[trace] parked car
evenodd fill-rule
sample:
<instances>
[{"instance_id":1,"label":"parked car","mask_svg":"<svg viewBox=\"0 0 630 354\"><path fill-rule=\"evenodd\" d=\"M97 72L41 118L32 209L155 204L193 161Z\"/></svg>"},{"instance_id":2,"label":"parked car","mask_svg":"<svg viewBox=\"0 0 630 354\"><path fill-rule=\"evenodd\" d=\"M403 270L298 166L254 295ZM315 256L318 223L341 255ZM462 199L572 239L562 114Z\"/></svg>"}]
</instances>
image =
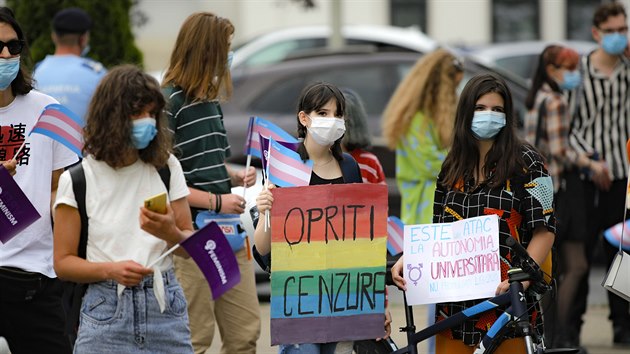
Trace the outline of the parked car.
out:
<instances>
[{"instance_id":1,"label":"parked car","mask_svg":"<svg viewBox=\"0 0 630 354\"><path fill-rule=\"evenodd\" d=\"M521 41L523 42L499 43L480 47L469 50L467 56L480 63L490 68L500 68L513 73L526 80L530 79L536 67L539 56L547 45L558 43L571 48L582 54L587 54L597 48L597 44L593 42L583 41L562 41L558 42L542 41Z\"/></svg>"},{"instance_id":2,"label":"parked car","mask_svg":"<svg viewBox=\"0 0 630 354\"><path fill-rule=\"evenodd\" d=\"M372 134L373 152L377 155L385 170L389 192L389 201L390 215L400 215L400 196L395 180L395 154L385 147L381 134L381 117L385 107L398 84L420 57L420 53L407 53L375 52L374 53L344 54L289 60L263 68L256 68L233 75L233 98L222 106L225 117L224 121L231 145L232 155L230 162L244 164L245 160L243 149L247 132L247 124L249 116L260 116L275 123L291 134L296 134L297 124L295 112L298 98L302 89L309 83L316 81L326 81L341 87L351 88L360 95L365 104L368 117L368 124ZM522 118L527 87L523 80L499 69L493 69L505 77L515 98L515 109ZM465 70L465 81L476 73L492 70L472 60L466 60L464 64Z\"/></svg>"},{"instance_id":3,"label":"parked car","mask_svg":"<svg viewBox=\"0 0 630 354\"><path fill-rule=\"evenodd\" d=\"M282 61L286 58L301 51L326 47L332 29L328 26L303 26L289 28L268 33L255 38L235 48L232 70L236 71L259 66L270 65ZM345 39L347 45L372 45L380 51L400 51L426 53L437 48L437 43L416 28L406 28L387 26L349 25L342 28L342 35Z\"/></svg>"}]
</instances>

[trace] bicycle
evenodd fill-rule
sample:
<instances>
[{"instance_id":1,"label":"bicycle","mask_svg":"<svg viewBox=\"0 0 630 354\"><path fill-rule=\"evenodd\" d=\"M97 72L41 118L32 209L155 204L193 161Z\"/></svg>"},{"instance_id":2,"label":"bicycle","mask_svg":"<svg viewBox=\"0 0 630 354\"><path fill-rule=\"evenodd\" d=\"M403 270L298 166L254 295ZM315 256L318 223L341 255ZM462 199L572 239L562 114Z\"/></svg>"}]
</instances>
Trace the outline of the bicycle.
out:
<instances>
[{"instance_id":1,"label":"bicycle","mask_svg":"<svg viewBox=\"0 0 630 354\"><path fill-rule=\"evenodd\" d=\"M407 346L400 348L392 341L381 343L373 341L362 341L355 343L355 353L360 354L418 354L418 343L462 323L470 318L505 305L509 305L505 311L493 324L475 350L473 354L492 354L503 341L503 335L508 329L515 328L520 337L524 337L527 354L543 354L578 353L579 349L569 348L546 349L543 344L536 344L533 338L534 334L529 319L522 281L530 281L530 289L541 296L551 289L544 279L542 271L536 262L530 257L525 249L514 238L506 238L506 245L514 251L514 264L508 272L509 291L505 293L489 299L416 332L412 307L407 304L406 296L403 296L405 309L406 326L400 328L400 332L406 332ZM387 285L394 285L392 280L388 276ZM393 262L388 262L389 271Z\"/></svg>"}]
</instances>

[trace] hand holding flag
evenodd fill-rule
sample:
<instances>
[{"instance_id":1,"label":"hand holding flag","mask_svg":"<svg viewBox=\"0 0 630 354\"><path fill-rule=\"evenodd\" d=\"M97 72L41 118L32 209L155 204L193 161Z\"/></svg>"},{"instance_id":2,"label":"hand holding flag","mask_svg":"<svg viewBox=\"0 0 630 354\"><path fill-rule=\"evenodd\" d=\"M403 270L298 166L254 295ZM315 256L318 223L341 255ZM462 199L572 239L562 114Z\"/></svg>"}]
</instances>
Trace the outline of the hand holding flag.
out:
<instances>
[{"instance_id":1,"label":"hand holding flag","mask_svg":"<svg viewBox=\"0 0 630 354\"><path fill-rule=\"evenodd\" d=\"M207 224L185 240L174 246L157 259L150 264L147 268L151 268L162 259L174 251L181 245L193 259L204 275L211 289L213 299L216 299L224 293L239 283L241 278L240 272L236 258L229 243L217 223L213 221Z\"/></svg>"}]
</instances>

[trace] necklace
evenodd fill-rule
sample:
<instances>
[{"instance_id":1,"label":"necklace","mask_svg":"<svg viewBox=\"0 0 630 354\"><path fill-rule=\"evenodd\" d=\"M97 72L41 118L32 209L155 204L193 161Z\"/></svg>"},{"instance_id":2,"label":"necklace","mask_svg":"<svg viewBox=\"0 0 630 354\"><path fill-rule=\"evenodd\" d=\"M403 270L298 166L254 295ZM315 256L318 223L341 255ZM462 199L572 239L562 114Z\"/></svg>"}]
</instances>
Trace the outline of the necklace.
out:
<instances>
[{"instance_id":1,"label":"necklace","mask_svg":"<svg viewBox=\"0 0 630 354\"><path fill-rule=\"evenodd\" d=\"M324 166L328 164L334 159L333 156L330 156L330 159L326 162L322 164L315 163L313 164L317 166L320 167Z\"/></svg>"}]
</instances>

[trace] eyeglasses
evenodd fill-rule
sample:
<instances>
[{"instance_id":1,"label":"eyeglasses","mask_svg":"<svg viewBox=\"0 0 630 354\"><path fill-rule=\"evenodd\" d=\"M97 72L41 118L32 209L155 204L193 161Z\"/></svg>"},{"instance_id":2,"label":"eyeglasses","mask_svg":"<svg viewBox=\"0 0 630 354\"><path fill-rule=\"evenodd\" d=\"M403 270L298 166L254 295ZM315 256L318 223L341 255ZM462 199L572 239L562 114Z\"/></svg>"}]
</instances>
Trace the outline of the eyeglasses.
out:
<instances>
[{"instance_id":1,"label":"eyeglasses","mask_svg":"<svg viewBox=\"0 0 630 354\"><path fill-rule=\"evenodd\" d=\"M598 30L605 34L619 33L623 34L628 32L628 26L622 26L624 27L612 28L598 28Z\"/></svg>"},{"instance_id":2,"label":"eyeglasses","mask_svg":"<svg viewBox=\"0 0 630 354\"><path fill-rule=\"evenodd\" d=\"M25 44L24 40L14 39L16 40L11 40L7 42L0 41L0 52L4 51L4 47L7 47L10 54L12 55L16 55L21 53L23 49Z\"/></svg>"}]
</instances>

